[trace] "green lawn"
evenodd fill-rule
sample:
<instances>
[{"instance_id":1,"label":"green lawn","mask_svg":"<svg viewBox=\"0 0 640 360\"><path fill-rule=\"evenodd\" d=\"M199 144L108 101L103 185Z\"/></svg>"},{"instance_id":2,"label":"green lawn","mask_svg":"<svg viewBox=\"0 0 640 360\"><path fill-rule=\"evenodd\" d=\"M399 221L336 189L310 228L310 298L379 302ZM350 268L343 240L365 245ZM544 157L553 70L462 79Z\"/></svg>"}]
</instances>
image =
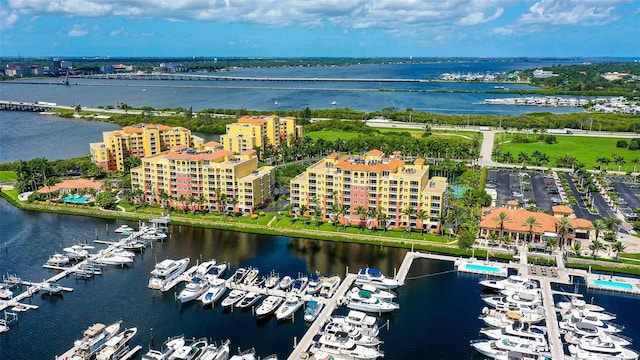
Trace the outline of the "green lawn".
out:
<instances>
[{"instance_id":1,"label":"green lawn","mask_svg":"<svg viewBox=\"0 0 640 360\"><path fill-rule=\"evenodd\" d=\"M530 155L536 150L546 154L552 162L548 165L555 166L554 156L562 157L567 154L574 156L580 161L586 164L587 169L594 169L600 165L596 162L596 158L605 157L612 159L614 153L622 157L627 163L621 166L619 170L628 172L632 171L634 167L631 159L640 158L640 150L635 151L616 147L617 141L622 139L616 138L585 137L575 136L556 136L557 143L551 145L542 142L526 143L503 143L501 146L502 153L509 151L517 162L518 153L523 152ZM618 171L618 165L612 162L604 169ZM530 135L534 138L538 135Z\"/></svg>"},{"instance_id":2,"label":"green lawn","mask_svg":"<svg viewBox=\"0 0 640 360\"><path fill-rule=\"evenodd\" d=\"M314 141L320 138L322 138L328 141L334 141L338 139L345 140L349 140L356 137L359 133L353 133L341 131L325 130L322 131L318 131L306 133L305 136L308 136L314 140Z\"/></svg>"},{"instance_id":3,"label":"green lawn","mask_svg":"<svg viewBox=\"0 0 640 360\"><path fill-rule=\"evenodd\" d=\"M11 182L15 182L16 178L16 173L13 171L0 171L0 183Z\"/></svg>"}]
</instances>

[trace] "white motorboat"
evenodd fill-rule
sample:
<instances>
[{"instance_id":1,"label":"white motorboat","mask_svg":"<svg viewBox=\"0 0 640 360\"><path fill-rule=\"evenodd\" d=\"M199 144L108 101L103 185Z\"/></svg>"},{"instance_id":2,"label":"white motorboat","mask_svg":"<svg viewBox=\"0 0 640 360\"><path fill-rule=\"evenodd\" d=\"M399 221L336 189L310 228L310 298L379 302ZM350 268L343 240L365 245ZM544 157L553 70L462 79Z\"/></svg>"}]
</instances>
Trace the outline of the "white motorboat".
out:
<instances>
[{"instance_id":1,"label":"white motorboat","mask_svg":"<svg viewBox=\"0 0 640 360\"><path fill-rule=\"evenodd\" d=\"M178 336L180 337L171 338L167 340L163 346L163 349L160 351L152 349L148 351L145 355L143 355L141 360L164 360L168 359L170 355L178 349L185 345L185 341L183 336Z\"/></svg>"},{"instance_id":2,"label":"white motorboat","mask_svg":"<svg viewBox=\"0 0 640 360\"><path fill-rule=\"evenodd\" d=\"M509 295L486 296L481 299L490 306L494 308L511 308L515 306L519 308L532 308L541 307L542 303L541 295L538 293L521 292L517 292Z\"/></svg>"},{"instance_id":3,"label":"white motorboat","mask_svg":"<svg viewBox=\"0 0 640 360\"><path fill-rule=\"evenodd\" d=\"M13 292L4 284L0 283L0 299L7 300L13 298Z\"/></svg>"},{"instance_id":4,"label":"white motorboat","mask_svg":"<svg viewBox=\"0 0 640 360\"><path fill-rule=\"evenodd\" d=\"M231 280L237 284L241 284L244 279L248 272L249 271L245 268L241 267L237 269L233 275L232 274Z\"/></svg>"},{"instance_id":5,"label":"white motorboat","mask_svg":"<svg viewBox=\"0 0 640 360\"><path fill-rule=\"evenodd\" d=\"M40 291L44 293L46 293L50 295L57 295L61 294L62 290L62 286L59 285L55 283L45 282L47 281L37 284Z\"/></svg>"},{"instance_id":6,"label":"white motorboat","mask_svg":"<svg viewBox=\"0 0 640 360\"><path fill-rule=\"evenodd\" d=\"M371 336L377 336L379 332L379 329L377 325L377 318L373 316L368 315L362 311L350 310L346 316L332 316L330 321L340 324L346 324L354 327L362 332L363 334Z\"/></svg>"},{"instance_id":7,"label":"white motorboat","mask_svg":"<svg viewBox=\"0 0 640 360\"><path fill-rule=\"evenodd\" d=\"M234 305L241 300L245 296L247 292L243 290L235 289L229 293L229 295L222 301L221 305L226 308L230 307Z\"/></svg>"},{"instance_id":8,"label":"white motorboat","mask_svg":"<svg viewBox=\"0 0 640 360\"><path fill-rule=\"evenodd\" d=\"M118 265L122 266L132 264L134 261L131 257L121 256L115 254L111 252L107 252L101 254L93 260L96 264L105 265Z\"/></svg>"},{"instance_id":9,"label":"white motorboat","mask_svg":"<svg viewBox=\"0 0 640 360\"><path fill-rule=\"evenodd\" d=\"M86 249L81 245L74 245L69 247L63 248L63 251L68 258L76 260L83 259L87 258L89 255L89 251Z\"/></svg>"},{"instance_id":10,"label":"white motorboat","mask_svg":"<svg viewBox=\"0 0 640 360\"><path fill-rule=\"evenodd\" d=\"M627 349L612 341L610 337L605 335L587 339L581 339L577 345L569 345L569 353L579 359L615 359L634 360L638 359L639 354L632 350Z\"/></svg>"},{"instance_id":11,"label":"white motorboat","mask_svg":"<svg viewBox=\"0 0 640 360\"><path fill-rule=\"evenodd\" d=\"M264 277L265 276L259 275L253 283L252 286L262 288L266 282L266 278Z\"/></svg>"},{"instance_id":12,"label":"white motorboat","mask_svg":"<svg viewBox=\"0 0 640 360\"><path fill-rule=\"evenodd\" d=\"M238 308L246 308L250 307L262 298L262 295L256 292L250 291L242 298L242 299L234 305Z\"/></svg>"},{"instance_id":13,"label":"white motorboat","mask_svg":"<svg viewBox=\"0 0 640 360\"><path fill-rule=\"evenodd\" d=\"M185 271L190 261L189 257L178 260L166 259L156 264L155 268L151 272L151 277L149 281L148 287L152 289L166 291L171 283Z\"/></svg>"},{"instance_id":14,"label":"white motorboat","mask_svg":"<svg viewBox=\"0 0 640 360\"><path fill-rule=\"evenodd\" d=\"M0 319L0 333L8 332L10 329L8 324L6 320L4 319Z\"/></svg>"},{"instance_id":15,"label":"white motorboat","mask_svg":"<svg viewBox=\"0 0 640 360\"><path fill-rule=\"evenodd\" d=\"M81 359L87 359L92 358L105 343L119 332L121 324L121 322L119 321L107 326L101 323L95 323L83 332L83 337L79 340L75 340L73 348L58 358L71 357L77 357Z\"/></svg>"},{"instance_id":16,"label":"white motorboat","mask_svg":"<svg viewBox=\"0 0 640 360\"><path fill-rule=\"evenodd\" d=\"M288 289L292 286L294 281L292 277L287 275L280 280L279 284L279 288L284 290Z\"/></svg>"},{"instance_id":17,"label":"white motorboat","mask_svg":"<svg viewBox=\"0 0 640 360\"><path fill-rule=\"evenodd\" d=\"M247 272L246 276L244 278L243 283L246 285L251 285L255 282L257 278L259 273L259 269L255 268L250 268Z\"/></svg>"},{"instance_id":18,"label":"white motorboat","mask_svg":"<svg viewBox=\"0 0 640 360\"><path fill-rule=\"evenodd\" d=\"M321 301L312 299L312 300L307 301L306 306L304 313L304 320L310 322L314 321L318 316L322 310L324 305Z\"/></svg>"},{"instance_id":19,"label":"white motorboat","mask_svg":"<svg viewBox=\"0 0 640 360\"><path fill-rule=\"evenodd\" d=\"M129 240L119 245L121 249L131 252L132 251L141 252L146 248L147 244L146 242L138 240Z\"/></svg>"},{"instance_id":20,"label":"white motorboat","mask_svg":"<svg viewBox=\"0 0 640 360\"><path fill-rule=\"evenodd\" d=\"M363 268L359 270L355 283L359 285L369 284L378 288L383 289L393 289L398 287L398 281L394 279L387 278L383 275L379 269L373 268Z\"/></svg>"},{"instance_id":21,"label":"white motorboat","mask_svg":"<svg viewBox=\"0 0 640 360\"><path fill-rule=\"evenodd\" d=\"M576 332L571 331L567 331L564 335L564 339L566 343L576 345L582 340L589 340L597 337L604 336L610 338L612 342L620 346L627 346L632 343L632 339L622 335L618 334L614 334L608 333L599 328L595 327L596 331L596 334L582 335Z\"/></svg>"},{"instance_id":22,"label":"white motorboat","mask_svg":"<svg viewBox=\"0 0 640 360\"><path fill-rule=\"evenodd\" d=\"M220 278L216 278L209 282L209 287L201 297L201 301L205 307L206 306L215 303L219 299L220 299L227 289L225 280Z\"/></svg>"},{"instance_id":23,"label":"white motorboat","mask_svg":"<svg viewBox=\"0 0 640 360\"><path fill-rule=\"evenodd\" d=\"M167 236L166 234L154 231L148 231L139 236L141 239L151 241L159 241L164 240Z\"/></svg>"},{"instance_id":24,"label":"white motorboat","mask_svg":"<svg viewBox=\"0 0 640 360\"><path fill-rule=\"evenodd\" d=\"M253 348L241 352L238 348L238 354L231 356L230 360L256 360L255 349Z\"/></svg>"},{"instance_id":25,"label":"white motorboat","mask_svg":"<svg viewBox=\"0 0 640 360\"><path fill-rule=\"evenodd\" d=\"M515 322L519 322L527 324L535 324L540 322L545 319L545 314L543 308L536 312L505 310L498 310L485 307L482 310L482 314L478 318L484 321L487 325L500 328L513 325Z\"/></svg>"},{"instance_id":26,"label":"white motorboat","mask_svg":"<svg viewBox=\"0 0 640 360\"><path fill-rule=\"evenodd\" d=\"M480 281L479 284L487 288L492 290L499 291L507 289L512 290L518 290L533 289L538 288L536 284L528 278L515 275L510 275L507 279L497 280L492 279L484 280Z\"/></svg>"},{"instance_id":27,"label":"white motorboat","mask_svg":"<svg viewBox=\"0 0 640 360\"><path fill-rule=\"evenodd\" d=\"M65 255L58 253L56 253L50 257L47 261L47 265L57 266L61 266L68 265L70 261L69 257Z\"/></svg>"},{"instance_id":28,"label":"white motorboat","mask_svg":"<svg viewBox=\"0 0 640 360\"><path fill-rule=\"evenodd\" d=\"M579 317L589 319L594 321L598 320L603 321L610 321L616 319L616 317L614 314L607 312L595 312L587 310L575 310L575 309L568 312L561 312L562 318ZM577 312L579 315L573 313Z\"/></svg>"},{"instance_id":29,"label":"white motorboat","mask_svg":"<svg viewBox=\"0 0 640 360\"><path fill-rule=\"evenodd\" d=\"M605 309L602 307L597 305L586 303L584 300L576 298L571 298L571 301L559 302L556 304L557 310L563 312L567 312L574 309L579 310L588 310L594 312L603 312Z\"/></svg>"},{"instance_id":30,"label":"white motorboat","mask_svg":"<svg viewBox=\"0 0 640 360\"><path fill-rule=\"evenodd\" d=\"M281 304L284 299L279 296L271 295L266 298L256 310L255 312L258 317L264 317L269 315L276 311Z\"/></svg>"},{"instance_id":31,"label":"white motorboat","mask_svg":"<svg viewBox=\"0 0 640 360\"><path fill-rule=\"evenodd\" d=\"M189 344L186 344L176 349L168 358L168 360L196 360L208 345L208 341L205 339L201 339Z\"/></svg>"},{"instance_id":32,"label":"white motorboat","mask_svg":"<svg viewBox=\"0 0 640 360\"><path fill-rule=\"evenodd\" d=\"M308 277L304 276L296 279L295 280L292 286L292 292L299 294L304 294L306 288L308 284Z\"/></svg>"},{"instance_id":33,"label":"white motorboat","mask_svg":"<svg viewBox=\"0 0 640 360\"><path fill-rule=\"evenodd\" d=\"M131 227L125 224L123 224L114 230L115 233L130 233L134 231L135 230Z\"/></svg>"},{"instance_id":34,"label":"white motorboat","mask_svg":"<svg viewBox=\"0 0 640 360\"><path fill-rule=\"evenodd\" d=\"M274 288L278 285L280 281L280 277L279 274L278 274L273 271L272 271L265 281L265 288L269 289Z\"/></svg>"},{"instance_id":35,"label":"white motorboat","mask_svg":"<svg viewBox=\"0 0 640 360\"><path fill-rule=\"evenodd\" d=\"M209 288L209 284L206 281L199 277L192 277L183 290L179 293L178 298L182 304L196 299L202 295Z\"/></svg>"},{"instance_id":36,"label":"white motorboat","mask_svg":"<svg viewBox=\"0 0 640 360\"><path fill-rule=\"evenodd\" d=\"M198 358L198 360L227 360L229 356L229 345L230 341L226 340L219 345L212 343L208 344L203 350L201 354Z\"/></svg>"},{"instance_id":37,"label":"white motorboat","mask_svg":"<svg viewBox=\"0 0 640 360\"><path fill-rule=\"evenodd\" d=\"M135 258L135 253L131 251L123 249L124 248L116 248L112 250L112 253L117 256L127 257L132 259Z\"/></svg>"},{"instance_id":38,"label":"white motorboat","mask_svg":"<svg viewBox=\"0 0 640 360\"><path fill-rule=\"evenodd\" d=\"M378 289L369 285L363 285L363 287L366 286L371 290L367 290L364 288L353 287L347 295L350 300L359 301L363 301L367 299L374 298L379 299L385 301L391 301L396 296L389 292Z\"/></svg>"},{"instance_id":39,"label":"white motorboat","mask_svg":"<svg viewBox=\"0 0 640 360\"><path fill-rule=\"evenodd\" d=\"M107 340L102 348L96 356L96 360L113 360L118 359L129 349L126 347L129 342L137 332L137 328L133 328L128 328L119 334Z\"/></svg>"},{"instance_id":40,"label":"white motorboat","mask_svg":"<svg viewBox=\"0 0 640 360\"><path fill-rule=\"evenodd\" d=\"M511 359L512 358L518 359L531 358L541 355L546 352L546 347L539 347L533 342L515 337L512 339L505 338L497 340L476 340L471 342L471 345L475 350L484 355L495 359L498 355L509 354Z\"/></svg>"},{"instance_id":41,"label":"white motorboat","mask_svg":"<svg viewBox=\"0 0 640 360\"><path fill-rule=\"evenodd\" d=\"M612 323L603 321L599 319L594 315L592 315L596 313L586 313L583 311L579 311L575 310L571 312L571 316L565 318L559 322L559 326L563 329L579 323L590 324L600 328L606 332L611 333L615 333L623 331L623 327Z\"/></svg>"},{"instance_id":42,"label":"white motorboat","mask_svg":"<svg viewBox=\"0 0 640 360\"><path fill-rule=\"evenodd\" d=\"M498 340L502 338L514 337L518 337L530 340L545 345L547 344L546 339L546 334L547 332L546 327L533 325L517 321L510 325L502 328L496 328L494 327L481 329L480 332L491 339Z\"/></svg>"},{"instance_id":43,"label":"white motorboat","mask_svg":"<svg viewBox=\"0 0 640 360\"><path fill-rule=\"evenodd\" d=\"M332 276L324 279L321 290L320 291L320 296L322 296L328 298L332 297L335 292L338 288L340 284L341 278L338 276Z\"/></svg>"},{"instance_id":44,"label":"white motorboat","mask_svg":"<svg viewBox=\"0 0 640 360\"><path fill-rule=\"evenodd\" d=\"M277 320L287 319L293 316L293 314L301 308L303 304L303 300L295 295L290 295L285 301L284 303L280 305L276 311L275 315Z\"/></svg>"},{"instance_id":45,"label":"white motorboat","mask_svg":"<svg viewBox=\"0 0 640 360\"><path fill-rule=\"evenodd\" d=\"M340 359L365 360L376 359L385 355L374 347L368 347L356 344L354 340L345 333L339 333L337 334L331 334L317 335L314 339L316 343L311 350L313 352L323 352L335 355Z\"/></svg>"},{"instance_id":46,"label":"white motorboat","mask_svg":"<svg viewBox=\"0 0 640 360\"><path fill-rule=\"evenodd\" d=\"M211 283L214 280L223 277L227 269L227 264L225 263L220 263L222 264L217 264L207 271L206 276L205 274L205 279Z\"/></svg>"},{"instance_id":47,"label":"white motorboat","mask_svg":"<svg viewBox=\"0 0 640 360\"><path fill-rule=\"evenodd\" d=\"M322 287L324 281L324 277L320 276L319 272L316 272L309 277L307 286L305 290L307 294L310 294L315 295L319 293Z\"/></svg>"},{"instance_id":48,"label":"white motorboat","mask_svg":"<svg viewBox=\"0 0 640 360\"><path fill-rule=\"evenodd\" d=\"M398 304L392 302L388 302L374 297L370 297L368 298L352 299L346 298L347 307L350 309L376 313L384 313L393 311L399 308Z\"/></svg>"},{"instance_id":49,"label":"white motorboat","mask_svg":"<svg viewBox=\"0 0 640 360\"><path fill-rule=\"evenodd\" d=\"M347 333L349 337L351 337L357 345L370 346L377 346L382 343L377 336L366 335L359 329L355 327L345 323L338 323L333 321L329 321L321 330L321 334L326 333L334 334L341 332Z\"/></svg>"}]
</instances>

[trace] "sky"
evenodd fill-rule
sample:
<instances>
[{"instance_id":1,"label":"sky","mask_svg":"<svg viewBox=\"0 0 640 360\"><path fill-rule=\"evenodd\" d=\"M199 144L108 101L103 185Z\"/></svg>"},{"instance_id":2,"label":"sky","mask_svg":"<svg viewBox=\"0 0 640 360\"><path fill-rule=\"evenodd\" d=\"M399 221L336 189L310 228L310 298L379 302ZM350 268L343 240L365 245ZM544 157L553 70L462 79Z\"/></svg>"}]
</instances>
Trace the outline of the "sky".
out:
<instances>
[{"instance_id":1,"label":"sky","mask_svg":"<svg viewBox=\"0 0 640 360\"><path fill-rule=\"evenodd\" d=\"M56 56L60 57L91 56L131 57L154 56L179 57L485 57L535 56L556 57L640 57L640 0L0 0L0 57Z\"/></svg>"}]
</instances>

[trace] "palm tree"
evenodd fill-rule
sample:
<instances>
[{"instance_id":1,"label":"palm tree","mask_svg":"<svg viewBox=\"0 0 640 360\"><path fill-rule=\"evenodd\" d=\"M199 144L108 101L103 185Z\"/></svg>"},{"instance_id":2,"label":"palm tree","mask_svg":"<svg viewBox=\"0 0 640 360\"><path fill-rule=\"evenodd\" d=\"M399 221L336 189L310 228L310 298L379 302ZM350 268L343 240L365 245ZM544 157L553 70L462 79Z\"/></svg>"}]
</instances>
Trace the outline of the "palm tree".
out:
<instances>
[{"instance_id":1,"label":"palm tree","mask_svg":"<svg viewBox=\"0 0 640 360\"><path fill-rule=\"evenodd\" d=\"M202 194L198 197L197 201L199 210L202 211L203 209L203 205L208 202L208 201L207 197L203 194ZM204 212L203 213L204 215Z\"/></svg>"},{"instance_id":2,"label":"palm tree","mask_svg":"<svg viewBox=\"0 0 640 360\"><path fill-rule=\"evenodd\" d=\"M546 247L549 248L553 253L553 251L558 244L557 239L553 237L549 237L546 241Z\"/></svg>"},{"instance_id":3,"label":"palm tree","mask_svg":"<svg viewBox=\"0 0 640 360\"><path fill-rule=\"evenodd\" d=\"M413 208L409 203L402 211L402 215L407 216L406 224L407 230L407 232L411 233L411 217L415 215L416 215L417 212L415 208Z\"/></svg>"},{"instance_id":4,"label":"palm tree","mask_svg":"<svg viewBox=\"0 0 640 360\"><path fill-rule=\"evenodd\" d=\"M567 217L561 217L556 223L556 232L558 235L560 240L559 243L561 249L564 249L565 243L565 241L567 234L571 232L573 228L573 226Z\"/></svg>"},{"instance_id":5,"label":"palm tree","mask_svg":"<svg viewBox=\"0 0 640 360\"><path fill-rule=\"evenodd\" d=\"M184 194L181 194L178 199L178 201L182 204L182 208L183 212L187 212L185 211L186 205L185 207L186 198Z\"/></svg>"},{"instance_id":6,"label":"palm tree","mask_svg":"<svg viewBox=\"0 0 640 360\"><path fill-rule=\"evenodd\" d=\"M301 204L299 208L299 212L300 214L298 215L302 216L306 216L305 215L308 210L307 206L305 205L307 204Z\"/></svg>"},{"instance_id":7,"label":"palm tree","mask_svg":"<svg viewBox=\"0 0 640 360\"><path fill-rule=\"evenodd\" d=\"M597 257L599 251L604 249L605 247L603 243L598 240L594 240L590 246L589 247L590 250L592 250L592 254L595 260Z\"/></svg>"},{"instance_id":8,"label":"palm tree","mask_svg":"<svg viewBox=\"0 0 640 360\"><path fill-rule=\"evenodd\" d=\"M159 197L163 208L167 206L167 203L169 198L169 194L163 189L161 189L159 193Z\"/></svg>"},{"instance_id":9,"label":"palm tree","mask_svg":"<svg viewBox=\"0 0 640 360\"><path fill-rule=\"evenodd\" d=\"M192 194L188 197L188 199L190 206L190 210L191 210L194 215L195 213L195 205L197 201L196 197Z\"/></svg>"},{"instance_id":10,"label":"palm tree","mask_svg":"<svg viewBox=\"0 0 640 360\"><path fill-rule=\"evenodd\" d=\"M387 223L390 218L386 210L380 209L379 210L378 219L379 219L384 231L387 232Z\"/></svg>"},{"instance_id":11,"label":"palm tree","mask_svg":"<svg viewBox=\"0 0 640 360\"><path fill-rule=\"evenodd\" d=\"M367 214L367 210L364 206L360 205L355 208L357 216L358 214L359 220L359 227L362 228L364 227L364 220Z\"/></svg>"},{"instance_id":12,"label":"palm tree","mask_svg":"<svg viewBox=\"0 0 640 360\"><path fill-rule=\"evenodd\" d=\"M425 221L430 219L430 215L426 210L422 209L421 210L417 212L416 216L420 221L420 234L423 235L426 223L427 225L427 222Z\"/></svg>"},{"instance_id":13,"label":"palm tree","mask_svg":"<svg viewBox=\"0 0 640 360\"><path fill-rule=\"evenodd\" d=\"M369 228L369 226L371 221L374 220L376 221L376 226L372 226L372 232L376 233L375 232L376 228L378 219L378 214L379 214L378 210L374 207L369 207L367 211L367 223Z\"/></svg>"},{"instance_id":14,"label":"palm tree","mask_svg":"<svg viewBox=\"0 0 640 360\"><path fill-rule=\"evenodd\" d=\"M451 224L452 222L454 226L454 230L456 234L459 232L460 228L460 224L462 224L463 223L465 219L467 214L464 208L463 208L459 206L455 206L457 207L452 207L448 213L448 219Z\"/></svg>"},{"instance_id":15,"label":"palm tree","mask_svg":"<svg viewBox=\"0 0 640 360\"><path fill-rule=\"evenodd\" d=\"M580 241L575 241L571 247L571 250L577 255L579 255L582 248L582 245Z\"/></svg>"},{"instance_id":16,"label":"palm tree","mask_svg":"<svg viewBox=\"0 0 640 360\"><path fill-rule=\"evenodd\" d=\"M541 224L537 219L535 216L528 216L524 221L522 225L528 227L529 237L529 242L533 242L533 236L534 228L541 226Z\"/></svg>"},{"instance_id":17,"label":"palm tree","mask_svg":"<svg viewBox=\"0 0 640 360\"><path fill-rule=\"evenodd\" d=\"M616 254L615 259L618 259L620 255L620 253L624 251L626 249L626 245L623 243L619 241L617 241L611 245L611 248L615 253Z\"/></svg>"},{"instance_id":18,"label":"palm tree","mask_svg":"<svg viewBox=\"0 0 640 360\"><path fill-rule=\"evenodd\" d=\"M504 233L505 223L509 222L510 218L506 212L502 211L497 216L492 219L497 222L498 222L498 226L500 230L500 238L504 237Z\"/></svg>"},{"instance_id":19,"label":"palm tree","mask_svg":"<svg viewBox=\"0 0 640 360\"><path fill-rule=\"evenodd\" d=\"M606 223L601 219L597 219L593 221L593 228L595 232L595 239L597 240L600 234L608 228Z\"/></svg>"}]
</instances>

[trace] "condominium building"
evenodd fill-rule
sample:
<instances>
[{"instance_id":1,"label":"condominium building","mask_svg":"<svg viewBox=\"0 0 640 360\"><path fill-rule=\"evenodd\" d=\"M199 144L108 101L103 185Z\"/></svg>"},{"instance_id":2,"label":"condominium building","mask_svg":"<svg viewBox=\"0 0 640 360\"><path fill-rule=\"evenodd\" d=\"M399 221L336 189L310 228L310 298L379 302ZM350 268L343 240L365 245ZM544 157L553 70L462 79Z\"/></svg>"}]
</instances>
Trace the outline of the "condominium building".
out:
<instances>
[{"instance_id":1,"label":"condominium building","mask_svg":"<svg viewBox=\"0 0 640 360\"><path fill-rule=\"evenodd\" d=\"M289 144L302 138L302 126L296 125L294 117L285 117L281 118L274 115L268 116L244 116L239 119L237 123L228 124L226 127L226 134L219 136L224 149L236 153L257 148L263 148L268 144L275 146L285 143Z\"/></svg>"},{"instance_id":2,"label":"condominium building","mask_svg":"<svg viewBox=\"0 0 640 360\"><path fill-rule=\"evenodd\" d=\"M440 215L444 208L444 195L447 185L446 177L429 177L429 167L422 158L409 162L405 161L399 152L387 157L381 150L372 150L361 156L333 154L311 166L307 170L290 181L290 199L295 211L306 208L313 214L315 207L320 207L323 219L355 225L422 228L426 230L438 231Z\"/></svg>"},{"instance_id":3,"label":"condominium building","mask_svg":"<svg viewBox=\"0 0 640 360\"><path fill-rule=\"evenodd\" d=\"M201 147L203 140L196 136L192 136L190 130L183 127L172 127L164 125L152 124L136 124L138 125L126 126L121 130L103 132L103 142L91 143L90 148L92 160L95 164L103 168L107 171L124 169L124 159L130 156L135 156L139 158L155 155L168 150L173 147L181 145Z\"/></svg>"},{"instance_id":4,"label":"condominium building","mask_svg":"<svg viewBox=\"0 0 640 360\"><path fill-rule=\"evenodd\" d=\"M250 214L259 206L265 204L274 199L275 187L275 172L273 167L269 166L258 167L258 161L255 150L249 150L240 155L235 155L231 152L223 149L219 143L209 142L198 148L180 146L163 153L143 158L142 165L131 170L131 181L134 188L138 187L143 191L145 200L149 202L162 203L176 207L194 209L209 209L219 211L233 211Z\"/></svg>"}]
</instances>

